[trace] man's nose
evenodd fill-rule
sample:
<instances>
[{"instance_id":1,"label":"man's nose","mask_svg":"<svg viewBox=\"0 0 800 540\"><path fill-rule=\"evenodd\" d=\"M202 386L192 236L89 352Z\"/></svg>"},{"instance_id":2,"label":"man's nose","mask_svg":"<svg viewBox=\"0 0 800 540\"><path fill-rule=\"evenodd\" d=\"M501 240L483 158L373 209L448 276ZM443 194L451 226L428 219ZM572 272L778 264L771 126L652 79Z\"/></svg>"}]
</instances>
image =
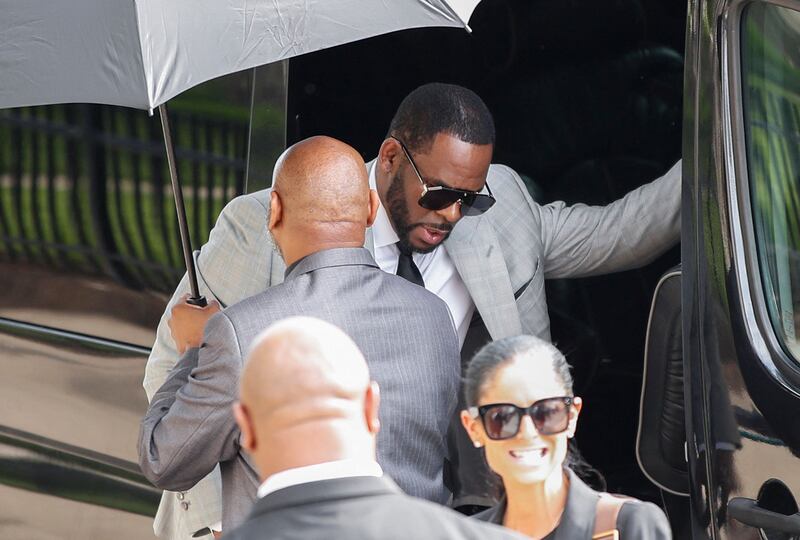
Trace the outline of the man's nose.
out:
<instances>
[{"instance_id":1,"label":"man's nose","mask_svg":"<svg viewBox=\"0 0 800 540\"><path fill-rule=\"evenodd\" d=\"M461 211L461 205L460 201L457 201L452 204L440 210L436 211L436 213L445 219L449 223L454 223L458 221L462 216Z\"/></svg>"}]
</instances>

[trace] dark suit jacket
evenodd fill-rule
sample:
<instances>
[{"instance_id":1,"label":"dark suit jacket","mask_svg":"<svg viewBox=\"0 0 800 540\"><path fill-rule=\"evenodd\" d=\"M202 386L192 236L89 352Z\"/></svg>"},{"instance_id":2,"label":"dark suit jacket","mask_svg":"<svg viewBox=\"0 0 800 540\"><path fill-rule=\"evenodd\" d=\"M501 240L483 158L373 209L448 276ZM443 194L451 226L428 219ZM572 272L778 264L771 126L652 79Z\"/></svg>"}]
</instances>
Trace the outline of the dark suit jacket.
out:
<instances>
[{"instance_id":1,"label":"dark suit jacket","mask_svg":"<svg viewBox=\"0 0 800 540\"><path fill-rule=\"evenodd\" d=\"M583 482L570 469L566 469L569 479L569 489L566 506L558 527L542 540L591 540L594 531L596 506L599 494ZM622 506L618 515L617 524L621 540L670 540L672 536L669 524L662 510L652 503L632 500ZM499 505L472 516L479 520L497 524L503 524L506 510L506 502L505 497Z\"/></svg>"},{"instance_id":2,"label":"dark suit jacket","mask_svg":"<svg viewBox=\"0 0 800 540\"><path fill-rule=\"evenodd\" d=\"M415 539L436 540L520 540L524 538L509 530L469 519L446 507L404 495L395 484L386 478L366 477L354 477L313 482L292 486L271 493L256 503L248 519L238 528L225 534L225 540L411 540Z\"/></svg>"},{"instance_id":3,"label":"dark suit jacket","mask_svg":"<svg viewBox=\"0 0 800 540\"><path fill-rule=\"evenodd\" d=\"M368 251L362 248L327 249L308 256L289 269L285 282L238 303L213 316L206 325L203 347L187 352L154 397L142 424L139 445L140 465L146 477L160 488L176 491L190 488L220 463L223 493L223 531L242 523L256 497L258 474L247 456L240 451L238 430L230 408L238 393L238 381L246 353L257 336L272 323L292 315L315 316L339 326L356 342L367 360L371 375L381 386L381 430L377 438L377 458L382 467L409 494L444 503L449 495L443 483L447 424L456 404L459 375L458 343L449 310L441 299L404 279L381 271Z\"/></svg>"}]
</instances>

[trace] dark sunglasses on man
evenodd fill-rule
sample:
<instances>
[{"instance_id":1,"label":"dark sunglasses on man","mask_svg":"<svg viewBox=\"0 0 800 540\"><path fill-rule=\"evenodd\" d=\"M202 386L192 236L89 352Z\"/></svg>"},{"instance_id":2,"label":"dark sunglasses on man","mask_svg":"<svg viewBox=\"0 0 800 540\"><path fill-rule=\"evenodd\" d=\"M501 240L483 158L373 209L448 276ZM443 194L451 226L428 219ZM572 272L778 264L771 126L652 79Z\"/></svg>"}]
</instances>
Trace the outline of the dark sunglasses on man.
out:
<instances>
[{"instance_id":1,"label":"dark sunglasses on man","mask_svg":"<svg viewBox=\"0 0 800 540\"><path fill-rule=\"evenodd\" d=\"M488 194L442 186L428 186L424 180L418 168L406 146L397 136L389 136L398 142L405 156L423 187L422 196L417 200L420 207L435 211L446 208L457 202L460 204L462 216L474 216L481 215L494 205L495 199L487 182L486 187Z\"/></svg>"},{"instance_id":2,"label":"dark sunglasses on man","mask_svg":"<svg viewBox=\"0 0 800 540\"><path fill-rule=\"evenodd\" d=\"M487 436L493 440L503 440L513 438L519 433L524 414L530 416L537 431L541 435L552 435L564 432L568 428L571 408L574 398L569 396L541 399L524 408L510 403L497 403L468 408L468 412L474 418L480 417Z\"/></svg>"}]
</instances>

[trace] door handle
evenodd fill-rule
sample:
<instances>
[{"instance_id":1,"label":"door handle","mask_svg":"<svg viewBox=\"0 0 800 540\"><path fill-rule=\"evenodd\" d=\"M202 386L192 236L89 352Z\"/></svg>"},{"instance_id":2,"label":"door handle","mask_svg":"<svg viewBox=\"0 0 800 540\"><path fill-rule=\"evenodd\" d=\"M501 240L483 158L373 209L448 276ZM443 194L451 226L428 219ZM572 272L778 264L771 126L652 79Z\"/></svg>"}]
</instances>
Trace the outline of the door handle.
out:
<instances>
[{"instance_id":1,"label":"door handle","mask_svg":"<svg viewBox=\"0 0 800 540\"><path fill-rule=\"evenodd\" d=\"M741 497L737 497L730 500L727 505L728 512L729 516L734 518L744 524L750 526L763 529L770 529L795 535L800 533L800 512L792 515L787 515L772 511L759 507L756 500Z\"/></svg>"}]
</instances>

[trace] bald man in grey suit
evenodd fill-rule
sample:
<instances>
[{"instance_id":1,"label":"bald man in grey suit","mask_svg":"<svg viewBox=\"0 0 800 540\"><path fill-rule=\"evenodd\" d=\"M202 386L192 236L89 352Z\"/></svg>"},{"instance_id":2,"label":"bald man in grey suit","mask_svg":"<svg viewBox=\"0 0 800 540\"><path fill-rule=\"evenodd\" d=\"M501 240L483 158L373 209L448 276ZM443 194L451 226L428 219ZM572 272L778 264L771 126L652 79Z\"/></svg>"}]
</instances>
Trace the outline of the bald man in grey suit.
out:
<instances>
[{"instance_id":1,"label":"bald man in grey suit","mask_svg":"<svg viewBox=\"0 0 800 540\"><path fill-rule=\"evenodd\" d=\"M511 540L524 538L511 531L471 520L447 508L404 495L375 461L375 438L379 431L379 386L370 380L367 364L355 343L339 329L318 319L303 317L279 321L256 339L241 378L240 402L235 405L236 419L242 434L242 444L260 471L259 499L245 523L224 536L233 540L311 540L315 539L382 540L426 539L431 540Z\"/></svg>"},{"instance_id":2,"label":"bald man in grey suit","mask_svg":"<svg viewBox=\"0 0 800 540\"><path fill-rule=\"evenodd\" d=\"M222 530L226 530L242 522L256 496L258 476L251 460L240 451L239 435L231 411L245 354L256 336L273 322L292 315L311 315L333 323L345 330L360 347L383 390L382 430L377 442L378 462L407 493L443 504L450 495L443 483L447 423L456 405L459 376L459 349L453 323L446 304L428 291L401 278L382 272L363 245L366 227L371 224L378 206L376 193L369 189L363 161L353 148L327 137L316 137L294 145L281 158L270 200L269 230L288 266L284 282L213 315L206 326L201 348L192 333L184 331L181 314L174 315L171 326L176 342L186 353L154 396L143 420L139 443L139 463L146 477L159 488L175 491L189 489L220 464L222 483ZM209 311L187 305L180 306L189 316Z\"/></svg>"}]
</instances>

